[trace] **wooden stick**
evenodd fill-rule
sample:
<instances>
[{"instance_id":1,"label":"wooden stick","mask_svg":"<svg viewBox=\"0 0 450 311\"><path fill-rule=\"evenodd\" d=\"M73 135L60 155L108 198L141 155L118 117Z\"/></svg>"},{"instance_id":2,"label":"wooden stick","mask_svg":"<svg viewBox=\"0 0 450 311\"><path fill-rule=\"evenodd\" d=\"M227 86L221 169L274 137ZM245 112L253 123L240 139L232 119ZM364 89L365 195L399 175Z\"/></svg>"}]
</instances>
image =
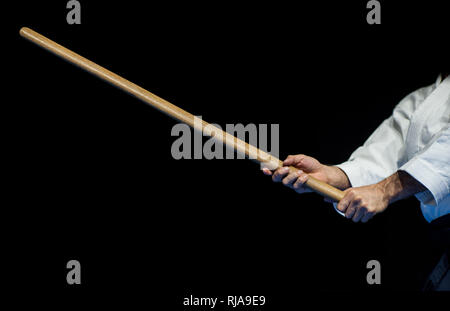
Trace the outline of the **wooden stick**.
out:
<instances>
[{"instance_id":1,"label":"wooden stick","mask_svg":"<svg viewBox=\"0 0 450 311\"><path fill-rule=\"evenodd\" d=\"M283 162L269 154L204 121L194 117L195 116L133 83L64 47L36 32L26 27L20 28L20 35L43 48L72 63L134 96L153 107L177 120L185 123L197 130L201 131L205 134L219 139L225 144L244 154L250 158L262 164L266 167L273 170L283 166ZM337 201L341 200L344 195L342 191L314 178L310 176L305 185L322 195ZM297 171L295 167L290 167L291 172Z\"/></svg>"}]
</instances>

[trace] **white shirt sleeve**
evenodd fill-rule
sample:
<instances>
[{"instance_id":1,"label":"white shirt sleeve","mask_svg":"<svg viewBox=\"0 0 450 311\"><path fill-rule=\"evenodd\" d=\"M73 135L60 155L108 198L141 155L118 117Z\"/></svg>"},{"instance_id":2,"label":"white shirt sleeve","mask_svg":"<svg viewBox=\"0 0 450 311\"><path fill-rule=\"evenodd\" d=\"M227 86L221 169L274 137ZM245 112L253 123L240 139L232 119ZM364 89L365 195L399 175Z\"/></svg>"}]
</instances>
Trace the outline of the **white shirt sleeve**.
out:
<instances>
[{"instance_id":1,"label":"white shirt sleeve","mask_svg":"<svg viewBox=\"0 0 450 311\"><path fill-rule=\"evenodd\" d=\"M450 127L448 126L435 136L435 137L431 142L409 161L399 168L400 169L408 173L428 189L427 190L416 195L418 200L427 205L439 205L450 192Z\"/></svg>"},{"instance_id":2,"label":"white shirt sleeve","mask_svg":"<svg viewBox=\"0 0 450 311\"><path fill-rule=\"evenodd\" d=\"M346 173L352 187L357 187L376 183L391 175L398 170L398 163L403 160L406 138L413 113L429 94L433 91L434 87L430 86L418 90L405 97L395 108L391 117L385 120L366 141L364 145L355 150L347 162L337 165L341 169ZM344 216L344 214L337 209L337 204L333 203L334 207L337 212Z\"/></svg>"},{"instance_id":3,"label":"white shirt sleeve","mask_svg":"<svg viewBox=\"0 0 450 311\"><path fill-rule=\"evenodd\" d=\"M430 86L418 90L405 97L395 108L391 117L385 120L366 141L364 145L355 150L347 162L337 165L341 169L345 172L352 186L357 187L376 183L391 175L398 170L398 164L404 155L405 142L412 115L416 109L432 91L434 87Z\"/></svg>"}]
</instances>

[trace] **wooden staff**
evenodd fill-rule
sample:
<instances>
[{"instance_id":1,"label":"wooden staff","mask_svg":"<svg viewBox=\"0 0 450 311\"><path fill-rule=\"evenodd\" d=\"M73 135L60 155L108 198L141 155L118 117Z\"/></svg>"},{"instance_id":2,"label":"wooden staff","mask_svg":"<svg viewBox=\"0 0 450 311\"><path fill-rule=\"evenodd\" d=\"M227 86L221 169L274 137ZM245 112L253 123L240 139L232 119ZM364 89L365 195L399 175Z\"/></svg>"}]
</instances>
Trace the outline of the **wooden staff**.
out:
<instances>
[{"instance_id":1,"label":"wooden staff","mask_svg":"<svg viewBox=\"0 0 450 311\"><path fill-rule=\"evenodd\" d=\"M227 145L242 153L272 170L283 166L283 162L269 154L204 121L194 117L195 116L133 83L64 47L36 32L26 27L20 28L20 35L41 47L72 63L134 96L153 107L177 120L185 123L197 130L201 131L205 134L220 140ZM322 195L337 201L341 200L344 195L342 191L314 178L310 176L305 184L309 188ZM290 167L291 172L297 171L295 167Z\"/></svg>"}]
</instances>

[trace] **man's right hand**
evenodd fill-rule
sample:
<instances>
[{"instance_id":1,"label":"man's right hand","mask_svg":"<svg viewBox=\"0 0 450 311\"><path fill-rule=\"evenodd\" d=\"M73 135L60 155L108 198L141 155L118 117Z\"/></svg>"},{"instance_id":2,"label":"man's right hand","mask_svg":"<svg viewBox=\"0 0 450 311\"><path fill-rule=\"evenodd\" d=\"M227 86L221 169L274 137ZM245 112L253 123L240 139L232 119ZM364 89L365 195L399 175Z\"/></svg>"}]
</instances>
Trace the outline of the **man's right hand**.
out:
<instances>
[{"instance_id":1,"label":"man's right hand","mask_svg":"<svg viewBox=\"0 0 450 311\"><path fill-rule=\"evenodd\" d=\"M317 179L325 182L333 186L343 189L350 187L350 183L345 173L337 167L324 165L314 158L302 154L297 155L290 155L283 163L283 167L276 170L272 173L269 169L265 168L263 170L264 174L271 175L274 182L281 182L286 186L293 189L299 193L310 192L311 190L304 186L309 176L311 176ZM296 172L289 172L289 166L293 166L299 170Z\"/></svg>"}]
</instances>

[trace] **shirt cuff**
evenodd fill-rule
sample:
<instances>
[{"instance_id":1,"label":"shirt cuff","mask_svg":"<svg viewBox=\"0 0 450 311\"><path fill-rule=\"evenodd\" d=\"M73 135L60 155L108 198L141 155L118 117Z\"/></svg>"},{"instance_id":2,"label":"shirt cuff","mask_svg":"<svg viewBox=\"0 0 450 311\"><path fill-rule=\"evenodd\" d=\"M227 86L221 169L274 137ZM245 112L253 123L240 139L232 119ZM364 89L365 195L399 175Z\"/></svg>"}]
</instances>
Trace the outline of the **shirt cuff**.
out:
<instances>
[{"instance_id":1,"label":"shirt cuff","mask_svg":"<svg viewBox=\"0 0 450 311\"><path fill-rule=\"evenodd\" d=\"M350 182L352 188L353 187L358 187L366 185L362 177L363 175L361 171L361 165L355 162L357 161L353 160L351 161L347 161L335 166L341 169L347 176Z\"/></svg>"},{"instance_id":2,"label":"shirt cuff","mask_svg":"<svg viewBox=\"0 0 450 311\"><path fill-rule=\"evenodd\" d=\"M411 160L398 169L404 171L405 171L423 185L428 190L416 194L416 198L424 204L429 205L438 205L448 194L449 190L447 185L442 176L434 171L433 167L429 165L427 161L423 161L421 158L416 158Z\"/></svg>"}]
</instances>

